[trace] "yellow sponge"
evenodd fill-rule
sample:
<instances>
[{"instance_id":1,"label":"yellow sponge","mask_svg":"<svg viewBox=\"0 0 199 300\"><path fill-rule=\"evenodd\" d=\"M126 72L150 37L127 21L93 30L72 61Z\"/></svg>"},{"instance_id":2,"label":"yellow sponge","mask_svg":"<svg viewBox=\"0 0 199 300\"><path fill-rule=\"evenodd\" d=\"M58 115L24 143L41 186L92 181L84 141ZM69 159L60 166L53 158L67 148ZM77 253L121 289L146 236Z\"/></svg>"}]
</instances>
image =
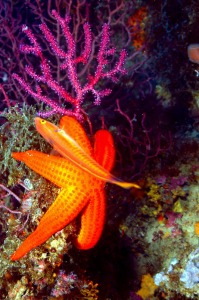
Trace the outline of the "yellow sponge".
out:
<instances>
[{"instance_id":1,"label":"yellow sponge","mask_svg":"<svg viewBox=\"0 0 199 300\"><path fill-rule=\"evenodd\" d=\"M151 275L149 273L147 274L142 276L141 287L141 288L142 289L138 290L137 295L141 296L143 299L144 300L150 299L148 298L152 296L153 296L155 291L158 287L159 286L155 285L154 281Z\"/></svg>"}]
</instances>

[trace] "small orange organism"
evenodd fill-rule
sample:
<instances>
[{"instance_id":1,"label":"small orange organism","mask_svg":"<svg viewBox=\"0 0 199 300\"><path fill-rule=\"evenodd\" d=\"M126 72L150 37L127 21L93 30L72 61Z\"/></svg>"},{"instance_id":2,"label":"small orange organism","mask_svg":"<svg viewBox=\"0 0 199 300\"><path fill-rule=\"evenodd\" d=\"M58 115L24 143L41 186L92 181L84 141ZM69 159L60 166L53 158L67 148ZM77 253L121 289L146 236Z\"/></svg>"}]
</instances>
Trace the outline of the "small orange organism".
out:
<instances>
[{"instance_id":1,"label":"small orange organism","mask_svg":"<svg viewBox=\"0 0 199 300\"><path fill-rule=\"evenodd\" d=\"M128 20L128 26L129 24L132 39L133 45L134 46L136 50L140 50L144 45L146 40L146 32L145 32L147 16L148 16L148 11L146 7L144 7L146 6L142 7L133 14Z\"/></svg>"},{"instance_id":2,"label":"small orange organism","mask_svg":"<svg viewBox=\"0 0 199 300\"><path fill-rule=\"evenodd\" d=\"M158 288L154 282L154 281L151 275L149 273L147 274L142 276L141 284L141 288L140 289L137 293L137 295L141 296L143 300L153 299L152 298L156 289Z\"/></svg>"},{"instance_id":3,"label":"small orange organism","mask_svg":"<svg viewBox=\"0 0 199 300\"><path fill-rule=\"evenodd\" d=\"M199 64L199 44L190 44L187 49L189 60L192 62Z\"/></svg>"},{"instance_id":4,"label":"small orange organism","mask_svg":"<svg viewBox=\"0 0 199 300\"><path fill-rule=\"evenodd\" d=\"M199 222L196 222L194 225L194 231L197 236L199 236Z\"/></svg>"}]
</instances>

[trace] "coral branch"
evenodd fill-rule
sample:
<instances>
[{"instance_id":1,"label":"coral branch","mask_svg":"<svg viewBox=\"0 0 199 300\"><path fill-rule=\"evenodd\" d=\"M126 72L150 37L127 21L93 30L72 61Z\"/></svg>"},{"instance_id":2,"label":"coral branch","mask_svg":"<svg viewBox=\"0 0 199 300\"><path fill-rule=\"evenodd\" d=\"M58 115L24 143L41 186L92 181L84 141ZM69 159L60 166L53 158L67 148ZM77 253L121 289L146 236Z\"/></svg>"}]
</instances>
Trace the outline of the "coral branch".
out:
<instances>
[{"instance_id":1,"label":"coral branch","mask_svg":"<svg viewBox=\"0 0 199 300\"><path fill-rule=\"evenodd\" d=\"M130 160L127 161L128 166L126 168L123 161L123 168L127 174L128 168L132 172L133 169L134 173L131 179L141 174L149 160L156 157L162 153L169 151L171 147L172 141L170 132L167 132L166 135L157 131L155 131L153 127L148 127L146 124L146 113L143 113L140 120L138 119L136 114L133 114L133 118L129 117L129 115L121 109L120 104L118 98L116 101L116 111L126 119L127 125L125 128L118 130L118 140L122 145L129 153ZM135 124L139 122L139 126Z\"/></svg>"},{"instance_id":2,"label":"coral branch","mask_svg":"<svg viewBox=\"0 0 199 300\"><path fill-rule=\"evenodd\" d=\"M41 74L38 74L29 64L25 69L28 75L36 81L36 85L35 90L28 82L14 72L13 77L25 90L29 94L37 100L43 102L52 108L51 110L44 114L50 115L56 113L75 116L77 118L81 119L81 107L86 93L91 92L94 97L94 104L99 105L102 97L109 95L111 93L111 89L98 90L96 86L100 80L105 78L117 82L118 80L117 75L125 73L124 64L126 56L126 50L121 50L118 60L113 67L110 63L110 57L115 55L115 49L111 47L109 49L110 39L109 33L110 29L108 24L104 24L102 29L101 40L97 55L97 65L94 75L88 74L87 83L86 80L78 77L77 66L80 63L85 65L91 62L91 56L92 48L94 44L91 35L90 25L86 22L83 26L84 32L84 45L79 56L76 56L76 41L69 28L70 18L68 14L63 19L56 10L52 10L52 16L55 17L62 30L63 35L66 41L67 49L65 49L59 45L55 37L51 32L50 28L44 23L40 24L40 29L47 42L50 46L54 55L61 60L60 69L66 71L73 90L70 94L58 81L53 78L53 74L50 65L49 60L44 56L40 45L36 37L31 30L27 26L23 26L23 30L29 39L31 45L24 44L20 46L21 51L27 54L33 54L40 58L40 66ZM53 99L43 94L43 83L62 99L64 104L70 104L71 108L66 108L61 106L57 99Z\"/></svg>"},{"instance_id":3,"label":"coral branch","mask_svg":"<svg viewBox=\"0 0 199 300\"><path fill-rule=\"evenodd\" d=\"M9 189L2 184L0 184L0 188L7 192L7 193L6 197L10 195L11 195L20 203L21 203L21 199L14 193Z\"/></svg>"},{"instance_id":4,"label":"coral branch","mask_svg":"<svg viewBox=\"0 0 199 300\"><path fill-rule=\"evenodd\" d=\"M10 101L2 85L0 83L0 92L1 90L4 96L4 100L2 101L6 101L5 102L8 108L9 107L10 109L11 106Z\"/></svg>"}]
</instances>

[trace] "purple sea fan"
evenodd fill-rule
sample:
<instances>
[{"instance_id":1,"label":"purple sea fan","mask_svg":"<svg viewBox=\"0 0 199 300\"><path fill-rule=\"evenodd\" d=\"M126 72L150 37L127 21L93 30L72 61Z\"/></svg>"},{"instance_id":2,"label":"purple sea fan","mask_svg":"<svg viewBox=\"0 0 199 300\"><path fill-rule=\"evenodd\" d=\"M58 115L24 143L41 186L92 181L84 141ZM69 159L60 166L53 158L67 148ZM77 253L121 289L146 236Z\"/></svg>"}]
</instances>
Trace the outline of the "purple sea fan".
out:
<instances>
[{"instance_id":1,"label":"purple sea fan","mask_svg":"<svg viewBox=\"0 0 199 300\"><path fill-rule=\"evenodd\" d=\"M60 67L62 71L65 70L72 88L72 93L70 93L53 77L51 68L47 58L43 54L41 47L36 37L31 30L27 26L23 26L23 30L29 39L31 44L21 44L21 52L28 54L32 54L40 59L40 74L37 74L31 65L27 65L25 69L28 75L34 79L36 83L35 89L26 81L17 74L13 74L13 76L25 90L29 94L38 101L41 101L51 107L51 110L45 113L40 113L40 115L50 115L57 113L74 116L77 118L81 118L82 111L81 106L84 100L85 94L89 92L93 94L95 104L99 105L102 97L109 95L111 92L111 88L100 90L96 87L101 79L110 79L114 82L118 82L118 75L126 73L124 66L126 56L126 52L123 48L120 53L118 60L114 66L110 64L111 58L115 53L115 48L109 46L110 42L109 29L108 23L103 25L101 36L101 40L98 51L96 54L96 69L93 75L87 73L87 80L82 81L78 76L77 66L80 64L83 65L90 65L95 53L95 44L92 38L90 26L87 22L83 25L84 35L84 47L78 57L76 54L76 42L69 28L70 18L67 14L64 19L53 9L52 14L56 19L62 30L67 46L66 50L62 49L48 26L44 22L40 26L41 32L52 50L53 54L60 60ZM43 86L53 91L58 97L62 99L62 103L70 104L71 109L64 108L56 99L52 99L44 94L44 90Z\"/></svg>"}]
</instances>

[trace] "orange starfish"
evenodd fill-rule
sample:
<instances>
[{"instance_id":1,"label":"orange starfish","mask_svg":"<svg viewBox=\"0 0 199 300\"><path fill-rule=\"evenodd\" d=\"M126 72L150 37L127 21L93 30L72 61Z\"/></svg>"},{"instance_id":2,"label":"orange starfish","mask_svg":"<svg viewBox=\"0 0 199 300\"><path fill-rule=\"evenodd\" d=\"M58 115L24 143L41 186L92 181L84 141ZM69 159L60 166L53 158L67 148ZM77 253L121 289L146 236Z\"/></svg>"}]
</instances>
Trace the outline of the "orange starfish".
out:
<instances>
[{"instance_id":1,"label":"orange starfish","mask_svg":"<svg viewBox=\"0 0 199 300\"><path fill-rule=\"evenodd\" d=\"M79 167L95 177L101 180L115 184L124 188L130 188L134 187L139 188L137 184L130 182L124 182L117 178L113 175L101 165L89 154L84 150L81 146L71 135L71 130L61 125L59 127L47 121L37 117L35 119L35 123L37 131L42 135L47 142L51 144L56 151L63 157L69 160Z\"/></svg>"},{"instance_id":2,"label":"orange starfish","mask_svg":"<svg viewBox=\"0 0 199 300\"><path fill-rule=\"evenodd\" d=\"M104 188L105 182L87 172L69 160L59 156L48 155L34 150L30 150L25 152L16 152L12 153L13 158L22 161L33 170L41 175L62 189L57 198L42 218L36 230L31 234L28 237L12 255L11 260L18 260L34 248L42 244L55 233L62 229L74 219L82 211L80 232L75 243L79 249L89 249L95 246L99 239L103 230L105 215L105 197ZM99 130L95 135L94 151L81 125L74 119L70 117L63 117L60 122L60 126L63 130L67 130L70 135L84 151L87 155L91 156L108 171L112 169L115 158L115 150L111 134L105 130Z\"/></svg>"}]
</instances>

